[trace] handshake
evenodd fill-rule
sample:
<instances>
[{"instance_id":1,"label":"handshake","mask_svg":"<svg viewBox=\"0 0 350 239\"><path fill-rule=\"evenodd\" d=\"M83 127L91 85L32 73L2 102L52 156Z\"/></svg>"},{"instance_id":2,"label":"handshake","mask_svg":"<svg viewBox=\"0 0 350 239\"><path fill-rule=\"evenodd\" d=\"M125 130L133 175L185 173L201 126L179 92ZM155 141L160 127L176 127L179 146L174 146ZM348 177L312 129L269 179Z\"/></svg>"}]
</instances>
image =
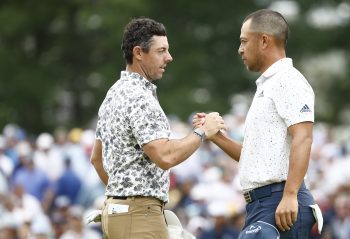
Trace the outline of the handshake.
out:
<instances>
[{"instance_id":1,"label":"handshake","mask_svg":"<svg viewBox=\"0 0 350 239\"><path fill-rule=\"evenodd\" d=\"M221 117L219 113L215 112L212 112L207 114L205 113L197 113L193 116L192 123L193 129L199 129L203 131L206 139L212 139L214 135L216 135L219 131L228 129L225 125L223 118Z\"/></svg>"}]
</instances>

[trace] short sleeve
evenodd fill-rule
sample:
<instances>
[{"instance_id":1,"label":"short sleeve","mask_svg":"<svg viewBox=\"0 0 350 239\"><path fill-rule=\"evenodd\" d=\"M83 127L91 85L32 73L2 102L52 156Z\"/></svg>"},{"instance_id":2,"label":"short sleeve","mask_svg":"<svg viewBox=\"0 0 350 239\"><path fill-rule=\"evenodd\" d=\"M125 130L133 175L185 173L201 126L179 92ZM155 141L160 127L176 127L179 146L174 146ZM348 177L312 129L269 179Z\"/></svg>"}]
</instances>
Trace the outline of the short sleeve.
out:
<instances>
[{"instance_id":1,"label":"short sleeve","mask_svg":"<svg viewBox=\"0 0 350 239\"><path fill-rule=\"evenodd\" d=\"M314 122L314 93L311 87L304 77L300 75L294 74L289 75L285 74L282 79L274 86L273 100L277 109L278 113L284 121L288 127L295 124L302 122Z\"/></svg>"},{"instance_id":2,"label":"short sleeve","mask_svg":"<svg viewBox=\"0 0 350 239\"><path fill-rule=\"evenodd\" d=\"M100 117L98 117L97 126L96 125L95 135L95 139L102 141L101 129L100 125L101 125Z\"/></svg>"},{"instance_id":3,"label":"short sleeve","mask_svg":"<svg viewBox=\"0 0 350 239\"><path fill-rule=\"evenodd\" d=\"M128 117L130 126L136 139L138 144L142 146L147 143L154 140L164 138L169 138L170 134L169 124L165 115L157 100L152 96L142 95L137 97L132 105L127 110Z\"/></svg>"}]
</instances>

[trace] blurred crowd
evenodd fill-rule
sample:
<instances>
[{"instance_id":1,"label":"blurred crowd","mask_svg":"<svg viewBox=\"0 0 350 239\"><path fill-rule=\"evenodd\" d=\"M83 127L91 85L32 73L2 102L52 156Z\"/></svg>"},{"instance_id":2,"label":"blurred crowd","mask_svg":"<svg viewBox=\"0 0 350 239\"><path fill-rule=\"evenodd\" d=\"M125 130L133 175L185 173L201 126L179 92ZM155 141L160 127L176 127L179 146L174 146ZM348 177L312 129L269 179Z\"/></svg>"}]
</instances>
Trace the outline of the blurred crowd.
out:
<instances>
[{"instance_id":1,"label":"blurred crowd","mask_svg":"<svg viewBox=\"0 0 350 239\"><path fill-rule=\"evenodd\" d=\"M103 206L104 198L104 187L90 163L90 155L95 138L93 129L74 128L69 130L59 128L50 133L44 132L36 136L29 136L24 129L14 124L8 124L2 130L0 137L0 239L97 239L102 238L101 227L98 223L87 224L87 215ZM243 225L245 214L245 205L238 179L238 164L210 142L206 142L190 158L183 163L171 169L171 179L170 202L165 206L176 213L184 227L199 239L235 239ZM307 176L305 181L323 212L324 224L322 235L318 235L316 226L313 235L313 239L350 239L350 126L333 126L323 123L315 123L314 138L311 159ZM233 113L223 116L228 127L226 134L237 140L241 140L244 126L244 115ZM169 116L172 132L172 138L179 138L191 133L191 124L180 120L174 116Z\"/></svg>"}]
</instances>

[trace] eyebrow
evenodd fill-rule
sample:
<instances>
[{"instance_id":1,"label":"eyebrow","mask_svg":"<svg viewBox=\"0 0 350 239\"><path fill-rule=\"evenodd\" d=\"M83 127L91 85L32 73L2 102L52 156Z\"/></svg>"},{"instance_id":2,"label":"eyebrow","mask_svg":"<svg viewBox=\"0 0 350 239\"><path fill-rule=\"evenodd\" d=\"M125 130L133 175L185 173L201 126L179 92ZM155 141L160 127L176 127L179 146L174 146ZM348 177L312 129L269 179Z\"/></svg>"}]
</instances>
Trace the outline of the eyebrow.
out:
<instances>
[{"instance_id":1,"label":"eyebrow","mask_svg":"<svg viewBox=\"0 0 350 239\"><path fill-rule=\"evenodd\" d=\"M169 48L169 46L163 46L156 48L156 50L168 50Z\"/></svg>"}]
</instances>

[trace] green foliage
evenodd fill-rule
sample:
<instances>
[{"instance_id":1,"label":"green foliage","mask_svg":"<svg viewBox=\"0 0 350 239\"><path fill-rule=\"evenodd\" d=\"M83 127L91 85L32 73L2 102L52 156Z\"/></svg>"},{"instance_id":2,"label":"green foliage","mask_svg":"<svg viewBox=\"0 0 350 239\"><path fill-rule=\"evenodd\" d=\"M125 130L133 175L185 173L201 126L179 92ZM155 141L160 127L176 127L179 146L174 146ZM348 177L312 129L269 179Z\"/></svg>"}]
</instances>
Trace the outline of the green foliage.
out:
<instances>
[{"instance_id":1,"label":"green foliage","mask_svg":"<svg viewBox=\"0 0 350 239\"><path fill-rule=\"evenodd\" d=\"M186 120L193 111L217 111L224 114L231 108L230 99L234 93L255 91L255 75L247 72L237 53L241 23L246 14L254 10L267 7L271 1L197 1L179 0L175 1L137 0L64 0L60 1L18 0L5 0L0 3L0 81L0 128L11 122L16 123L32 132L40 132L60 126L72 127L76 126L87 127L96 116L98 108L108 88L118 79L120 70L125 68L120 49L121 39L124 26L132 17L147 16L163 22L167 27L170 50L174 60L168 67L163 79L158 82L158 93L160 101L167 114L175 114ZM300 1L301 16L291 24L292 33L288 48L288 55L298 60L305 56L324 52L328 49L337 48L349 52L349 25L327 29L317 29L306 24L306 14L316 6L307 1ZM338 93L333 93L329 100L337 104L330 115L318 115L322 119L337 122L339 113L348 104L341 98L348 96L349 84L343 83L331 88ZM324 4L339 4L340 1L324 1ZM345 82L342 77L334 82Z\"/></svg>"}]
</instances>

